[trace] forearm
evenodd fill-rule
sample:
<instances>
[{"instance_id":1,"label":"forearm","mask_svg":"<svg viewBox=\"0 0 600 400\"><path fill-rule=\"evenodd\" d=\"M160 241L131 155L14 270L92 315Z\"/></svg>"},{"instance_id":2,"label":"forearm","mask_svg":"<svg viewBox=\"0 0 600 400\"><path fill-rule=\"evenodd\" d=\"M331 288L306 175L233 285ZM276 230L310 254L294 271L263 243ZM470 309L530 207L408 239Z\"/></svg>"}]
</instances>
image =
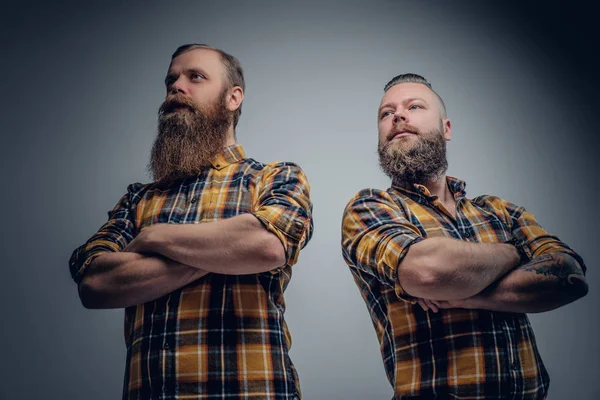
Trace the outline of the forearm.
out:
<instances>
[{"instance_id":1,"label":"forearm","mask_svg":"<svg viewBox=\"0 0 600 400\"><path fill-rule=\"evenodd\" d=\"M244 214L220 221L196 224L161 224L153 226L153 230L148 232L146 248L150 251L185 264L210 272L237 275L264 272L284 265L286 261L283 245L277 237L266 229L258 219L250 214Z\"/></svg>"},{"instance_id":2,"label":"forearm","mask_svg":"<svg viewBox=\"0 0 600 400\"><path fill-rule=\"evenodd\" d=\"M84 276L79 285L79 294L83 305L87 308L122 308L140 304L157 299L198 279L206 274L207 272L165 258L161 256L149 256L131 252L119 252L117 253L107 253L95 258L87 268Z\"/></svg>"},{"instance_id":3,"label":"forearm","mask_svg":"<svg viewBox=\"0 0 600 400\"><path fill-rule=\"evenodd\" d=\"M570 303L586 295L588 291L588 285L580 265L572 256L562 253L552 253L538 257L519 267L472 298L464 300L464 307L509 312L534 313L548 311Z\"/></svg>"},{"instance_id":4,"label":"forearm","mask_svg":"<svg viewBox=\"0 0 600 400\"><path fill-rule=\"evenodd\" d=\"M471 243L448 238L428 238L412 246L398 268L399 279L406 291L414 297L441 300L449 300L462 299L473 296L516 267L519 262L519 256L515 247L509 244L499 243Z\"/></svg>"}]
</instances>

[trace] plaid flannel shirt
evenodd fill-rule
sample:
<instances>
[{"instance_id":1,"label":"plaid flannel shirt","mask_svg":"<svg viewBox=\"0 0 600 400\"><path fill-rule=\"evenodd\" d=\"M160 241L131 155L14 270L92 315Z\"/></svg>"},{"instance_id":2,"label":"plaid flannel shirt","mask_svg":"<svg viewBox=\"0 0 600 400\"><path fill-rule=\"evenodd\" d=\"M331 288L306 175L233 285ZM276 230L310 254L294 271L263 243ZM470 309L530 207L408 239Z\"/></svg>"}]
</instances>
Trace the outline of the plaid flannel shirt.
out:
<instances>
[{"instance_id":1,"label":"plaid flannel shirt","mask_svg":"<svg viewBox=\"0 0 600 400\"><path fill-rule=\"evenodd\" d=\"M342 238L343 256L366 303L379 340L387 377L394 389L395 399L544 399L549 385L549 377L538 352L530 322L525 314L463 309L448 309L435 313L428 313L415 304L416 300L405 292L397 277L397 268L411 245L429 237L448 237L477 243L512 242L530 259L551 252L563 252L574 256L585 271L583 260L559 239L545 231L525 209L493 196L481 196L471 200L465 197L465 183L449 176L446 182L456 201L456 220L443 210L438 198L431 195L425 186L419 185L409 188L394 185L386 191L371 189L360 191L348 204L343 215Z\"/></svg>"},{"instance_id":2,"label":"plaid flannel shirt","mask_svg":"<svg viewBox=\"0 0 600 400\"><path fill-rule=\"evenodd\" d=\"M123 399L299 399L300 391L297 373L288 355L291 339L284 317L285 304L283 294L291 278L291 266L296 263L300 250L311 239L313 224L308 182L302 170L293 163L274 163L266 165L246 157L240 144L227 148L197 176L187 178L167 187L151 184L133 184L109 214L109 219L88 242L74 251L70 261L70 270L73 278L78 284L92 260L103 253L121 251L143 227L158 223L186 224L221 220L245 213L253 213L266 228L280 239L285 249L287 261L286 266L266 272L248 275L227 275L211 273L190 284L154 301L125 309L125 337L127 356Z\"/></svg>"}]
</instances>

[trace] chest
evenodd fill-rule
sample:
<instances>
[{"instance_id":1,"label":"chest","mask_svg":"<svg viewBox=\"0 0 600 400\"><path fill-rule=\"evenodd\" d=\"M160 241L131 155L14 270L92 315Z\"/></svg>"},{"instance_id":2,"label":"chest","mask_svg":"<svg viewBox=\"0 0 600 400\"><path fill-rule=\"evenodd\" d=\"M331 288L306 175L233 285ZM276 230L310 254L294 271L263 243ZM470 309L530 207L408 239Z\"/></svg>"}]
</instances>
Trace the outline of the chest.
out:
<instances>
[{"instance_id":1,"label":"chest","mask_svg":"<svg viewBox=\"0 0 600 400\"><path fill-rule=\"evenodd\" d=\"M451 204L443 204L439 202L412 202L405 208L409 221L416 226L424 237L449 237L474 242L491 243L508 241L512 236L510 225L501 212L479 206L466 199L461 199Z\"/></svg>"},{"instance_id":2,"label":"chest","mask_svg":"<svg viewBox=\"0 0 600 400\"><path fill-rule=\"evenodd\" d=\"M229 174L209 173L190 181L184 181L179 185L163 191L153 190L147 192L137 205L135 212L135 222L138 229L159 223L196 223L213 221L233 217L240 214L254 211L254 206L257 200L255 182L252 175L240 173L236 174Z\"/></svg>"}]
</instances>

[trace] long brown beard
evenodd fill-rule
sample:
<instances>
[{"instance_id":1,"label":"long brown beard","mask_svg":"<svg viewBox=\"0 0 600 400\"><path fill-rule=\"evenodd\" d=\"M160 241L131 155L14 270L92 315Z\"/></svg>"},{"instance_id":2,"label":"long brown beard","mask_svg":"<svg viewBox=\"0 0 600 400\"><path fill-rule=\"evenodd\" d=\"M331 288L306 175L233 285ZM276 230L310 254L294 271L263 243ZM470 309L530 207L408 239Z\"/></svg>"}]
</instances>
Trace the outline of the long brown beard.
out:
<instances>
[{"instance_id":1,"label":"long brown beard","mask_svg":"<svg viewBox=\"0 0 600 400\"><path fill-rule=\"evenodd\" d=\"M394 183L403 186L407 186L413 184L425 184L439 179L446 171L448 166L446 154L446 143L442 135L443 127L441 127L424 134L417 132L418 136L417 141L412 147L408 148L402 146L392 145L390 141L383 142L379 142L378 150L380 166L384 173L390 177Z\"/></svg>"},{"instance_id":2,"label":"long brown beard","mask_svg":"<svg viewBox=\"0 0 600 400\"><path fill-rule=\"evenodd\" d=\"M208 166L223 149L227 139L227 132L232 122L232 113L225 108L225 91L223 91L217 100L212 104L202 109L195 104L191 99L178 95L168 97L161 106L158 113L158 135L154 142L148 167L154 181L168 183L189 176L194 176L201 172L202 168Z\"/></svg>"}]
</instances>

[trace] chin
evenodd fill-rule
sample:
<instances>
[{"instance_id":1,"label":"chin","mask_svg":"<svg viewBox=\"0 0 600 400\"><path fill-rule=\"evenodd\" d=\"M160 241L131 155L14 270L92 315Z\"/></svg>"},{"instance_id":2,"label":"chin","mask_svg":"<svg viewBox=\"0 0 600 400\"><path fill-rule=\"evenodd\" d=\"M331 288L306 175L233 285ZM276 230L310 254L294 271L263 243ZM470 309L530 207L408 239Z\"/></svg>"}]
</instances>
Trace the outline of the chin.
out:
<instances>
[{"instance_id":1,"label":"chin","mask_svg":"<svg viewBox=\"0 0 600 400\"><path fill-rule=\"evenodd\" d=\"M390 142L389 142L387 147L391 149L396 148L401 148L405 149L411 147L414 145L411 140L406 140L407 138L406 136L405 138L395 139Z\"/></svg>"}]
</instances>

